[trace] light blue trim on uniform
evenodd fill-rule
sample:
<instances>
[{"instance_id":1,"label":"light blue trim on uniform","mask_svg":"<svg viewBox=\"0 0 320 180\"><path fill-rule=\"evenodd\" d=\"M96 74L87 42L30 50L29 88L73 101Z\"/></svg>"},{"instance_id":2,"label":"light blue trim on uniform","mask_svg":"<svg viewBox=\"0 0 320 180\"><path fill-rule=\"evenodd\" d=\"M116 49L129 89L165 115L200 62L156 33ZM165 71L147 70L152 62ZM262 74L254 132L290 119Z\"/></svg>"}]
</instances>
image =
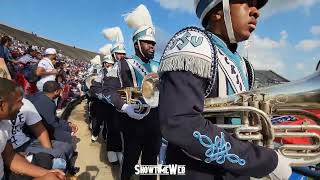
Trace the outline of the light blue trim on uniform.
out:
<instances>
[{"instance_id":1,"label":"light blue trim on uniform","mask_svg":"<svg viewBox=\"0 0 320 180\"><path fill-rule=\"evenodd\" d=\"M227 57L228 55L229 60L232 60L235 64L240 72L242 78L244 82L243 82L246 89L249 89L249 82L248 77L247 77L241 64L242 59L238 53L237 52L233 53L230 51L225 42L215 35L213 34L211 34L212 36L211 40L213 44L217 46ZM228 95L234 94L233 90L229 90L233 88L230 88L228 87L229 91L228 89ZM231 86L229 83L228 85L229 87L229 85Z\"/></svg>"},{"instance_id":2,"label":"light blue trim on uniform","mask_svg":"<svg viewBox=\"0 0 320 180\"><path fill-rule=\"evenodd\" d=\"M152 60L149 61L149 63L146 63L142 61L139 57L134 55L135 56L131 57L133 59L144 67L147 71L147 73L151 73L156 71L153 70L156 69L159 67L160 63L156 61ZM142 74L140 73L134 68L135 73L136 77L137 85L139 87L141 87L143 79L144 79L144 76L140 75Z\"/></svg>"},{"instance_id":3,"label":"light blue trim on uniform","mask_svg":"<svg viewBox=\"0 0 320 180\"><path fill-rule=\"evenodd\" d=\"M234 164L238 164L243 167L246 163L247 162L243 159L239 158L239 156L235 154L228 154L231 149L231 145L230 143L225 141L224 134L225 133L221 132L221 137L217 136L216 135L214 143L209 137L205 135L201 135L201 133L197 131L196 130L193 134L194 138L196 138L200 143L200 144L206 148L208 148L206 152L205 151L205 155L207 158L205 160L206 163L210 163L214 161L219 164L224 164L226 160Z\"/></svg>"},{"instance_id":4,"label":"light blue trim on uniform","mask_svg":"<svg viewBox=\"0 0 320 180\"><path fill-rule=\"evenodd\" d=\"M197 6L196 11L197 17L200 18L205 9L209 6L212 1L213 0L200 0Z\"/></svg>"}]
</instances>

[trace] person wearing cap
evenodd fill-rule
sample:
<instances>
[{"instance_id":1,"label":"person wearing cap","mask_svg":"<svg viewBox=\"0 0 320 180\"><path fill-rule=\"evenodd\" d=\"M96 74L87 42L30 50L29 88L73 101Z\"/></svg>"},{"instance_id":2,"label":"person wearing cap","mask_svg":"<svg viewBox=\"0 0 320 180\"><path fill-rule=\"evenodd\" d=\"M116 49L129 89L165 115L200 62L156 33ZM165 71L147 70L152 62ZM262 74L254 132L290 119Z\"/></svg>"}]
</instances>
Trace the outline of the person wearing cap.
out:
<instances>
[{"instance_id":1,"label":"person wearing cap","mask_svg":"<svg viewBox=\"0 0 320 180\"><path fill-rule=\"evenodd\" d=\"M58 73L58 72L54 67L54 62L55 62L57 57L57 53L55 49L53 48L49 48L45 50L45 56L38 64L37 70L36 71L36 75L40 77L40 79L37 83L37 87L40 92L41 90L42 92L44 83L48 81L55 81L56 76Z\"/></svg>"},{"instance_id":2,"label":"person wearing cap","mask_svg":"<svg viewBox=\"0 0 320 180\"><path fill-rule=\"evenodd\" d=\"M16 71L14 66L20 64L20 62L16 61L12 56L10 50L11 45L12 47L13 42L12 38L8 36L2 36L0 40L0 58L3 58L6 64L5 70L6 69L8 70L10 74L9 73L10 78L12 78L14 79L16 75Z\"/></svg>"},{"instance_id":3,"label":"person wearing cap","mask_svg":"<svg viewBox=\"0 0 320 180\"><path fill-rule=\"evenodd\" d=\"M253 86L254 72L250 63L242 58L236 51L237 43L248 39L256 27L260 9L266 4L268 0L247 0L243 1L233 0L195 0L196 13L205 30L194 27L185 28L174 35L168 44L161 58L160 71L160 82L159 113L162 135L168 142L166 157L166 163L186 165L186 176L162 176L161 179L170 180L193 180L198 179L203 180L224 179L224 180L260 178L270 175L273 179L288 179L291 174L290 161L275 150L253 144L247 141L240 141L227 132L223 128L219 128L216 124L235 124L240 119L232 118L218 118L206 119L203 115L205 98L222 97L250 90Z\"/></svg>"},{"instance_id":4,"label":"person wearing cap","mask_svg":"<svg viewBox=\"0 0 320 180\"><path fill-rule=\"evenodd\" d=\"M103 77L107 76L107 73L110 72L113 67L114 63L115 63L113 58L111 57L113 56L105 56L102 62L102 67L103 67L102 71Z\"/></svg>"},{"instance_id":5,"label":"person wearing cap","mask_svg":"<svg viewBox=\"0 0 320 180\"><path fill-rule=\"evenodd\" d=\"M118 88L133 87L141 88L142 81L145 76L150 73L157 72L159 62L153 61L156 41L154 35L154 28L150 14L148 10L144 5L140 5L132 12L128 14L125 18L126 23L135 30L133 36L133 40L135 53L132 57L121 60L118 63L118 71L109 77L109 82L104 87L103 94L107 101L113 105L117 110L121 111L121 125L124 143L124 156L121 175L121 180L128 180L134 173L134 167L138 162L141 153L141 164L157 165L157 157L159 153L161 137L160 133L157 109L151 109L149 113L142 114L135 111L137 106L133 104L126 104L117 92ZM156 179L156 176L141 176L140 179Z\"/></svg>"},{"instance_id":6,"label":"person wearing cap","mask_svg":"<svg viewBox=\"0 0 320 180\"><path fill-rule=\"evenodd\" d=\"M38 48L35 46L30 46L28 49L26 54L18 59L18 61L24 64L25 65L29 64L30 63L38 63L37 55L39 52Z\"/></svg>"},{"instance_id":7,"label":"person wearing cap","mask_svg":"<svg viewBox=\"0 0 320 180\"><path fill-rule=\"evenodd\" d=\"M115 45L108 44L99 50L105 55L103 62L104 73L96 78L92 83L90 90L90 94L92 94L93 103L91 107L94 117L92 123L92 135L91 139L94 143L97 139L100 131L100 126L103 121L104 123L104 127L102 133L103 137L106 141L107 160L113 165L121 164L123 158L122 149L122 141L120 131L119 112L109 103L102 98L101 97L104 86L108 86L115 87L114 84L110 83L109 79L116 75L117 78L117 73L119 61L125 61L124 58L126 54L125 48L123 44L118 41ZM123 36L120 28L117 27L104 30L104 34L108 34L108 38L110 35L110 30L118 33L114 33L114 36Z\"/></svg>"},{"instance_id":8,"label":"person wearing cap","mask_svg":"<svg viewBox=\"0 0 320 180\"><path fill-rule=\"evenodd\" d=\"M40 78L36 75L36 71L38 64L39 60L37 57L38 54L41 54L36 46L30 46L28 50L27 49L27 54L26 54L18 59L18 62L21 62L22 74L18 73L17 74L18 81L22 86L26 94L32 94L36 92L37 90L36 83L39 79ZM18 78L19 76L20 78L20 79Z\"/></svg>"}]
</instances>

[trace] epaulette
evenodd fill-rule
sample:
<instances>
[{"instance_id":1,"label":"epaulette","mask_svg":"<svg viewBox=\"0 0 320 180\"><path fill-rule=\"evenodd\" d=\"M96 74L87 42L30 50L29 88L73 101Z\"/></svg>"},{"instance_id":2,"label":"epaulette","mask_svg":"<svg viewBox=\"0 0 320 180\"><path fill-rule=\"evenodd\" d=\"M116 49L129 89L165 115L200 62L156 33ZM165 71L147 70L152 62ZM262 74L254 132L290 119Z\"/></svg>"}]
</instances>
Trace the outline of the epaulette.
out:
<instances>
[{"instance_id":1,"label":"epaulette","mask_svg":"<svg viewBox=\"0 0 320 180\"><path fill-rule=\"evenodd\" d=\"M183 29L174 35L169 42L166 47L160 61L160 66L159 73L171 71L189 71L198 76L204 78L212 78L212 63L214 60L215 53L214 52L214 48L209 37L206 32L196 27L188 27Z\"/></svg>"}]
</instances>

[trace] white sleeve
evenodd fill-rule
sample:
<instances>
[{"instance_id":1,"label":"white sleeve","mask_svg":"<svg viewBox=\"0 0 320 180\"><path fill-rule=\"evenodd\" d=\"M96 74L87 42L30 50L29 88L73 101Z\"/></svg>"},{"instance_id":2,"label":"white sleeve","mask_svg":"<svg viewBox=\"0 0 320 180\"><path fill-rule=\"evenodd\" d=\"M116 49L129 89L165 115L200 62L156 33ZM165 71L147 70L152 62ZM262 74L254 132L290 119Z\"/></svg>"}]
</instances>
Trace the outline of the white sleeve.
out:
<instances>
[{"instance_id":1,"label":"white sleeve","mask_svg":"<svg viewBox=\"0 0 320 180\"><path fill-rule=\"evenodd\" d=\"M46 62L46 61L41 60L38 64L38 67L41 67L45 69L46 71L48 66Z\"/></svg>"},{"instance_id":2,"label":"white sleeve","mask_svg":"<svg viewBox=\"0 0 320 180\"><path fill-rule=\"evenodd\" d=\"M37 123L42 120L42 119L40 115L33 104L28 100L27 99L23 99L24 106L26 107L24 111L25 111L24 113L26 117L24 118L26 119L26 123L28 126L33 125Z\"/></svg>"}]
</instances>

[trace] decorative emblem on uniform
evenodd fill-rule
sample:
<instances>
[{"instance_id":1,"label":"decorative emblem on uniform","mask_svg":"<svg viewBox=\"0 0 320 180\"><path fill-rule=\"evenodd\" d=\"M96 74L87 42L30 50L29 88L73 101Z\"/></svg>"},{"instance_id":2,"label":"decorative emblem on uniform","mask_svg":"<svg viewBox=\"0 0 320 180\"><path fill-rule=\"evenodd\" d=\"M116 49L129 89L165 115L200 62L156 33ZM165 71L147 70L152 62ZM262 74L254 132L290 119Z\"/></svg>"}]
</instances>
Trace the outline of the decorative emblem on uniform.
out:
<instances>
[{"instance_id":1,"label":"decorative emblem on uniform","mask_svg":"<svg viewBox=\"0 0 320 180\"><path fill-rule=\"evenodd\" d=\"M198 28L194 27L188 27L180 31L173 36L167 45L163 54L160 61L160 73L168 71L188 71L200 77L211 79L213 77L212 73L211 68L214 63L214 48L206 32Z\"/></svg>"},{"instance_id":2,"label":"decorative emblem on uniform","mask_svg":"<svg viewBox=\"0 0 320 180\"><path fill-rule=\"evenodd\" d=\"M155 33L154 32L152 28L148 28L146 31L146 35L149 36L154 36Z\"/></svg>"},{"instance_id":3,"label":"decorative emblem on uniform","mask_svg":"<svg viewBox=\"0 0 320 180\"><path fill-rule=\"evenodd\" d=\"M231 145L230 143L225 141L224 134L225 133L221 132L221 137L217 136L215 137L215 141L213 142L209 137L205 135L201 135L201 133L197 131L196 130L193 134L194 137L199 141L201 145L209 149L205 152L205 156L207 157L205 160L206 163L210 163L214 161L219 164L224 164L226 160L234 164L238 164L243 167L246 163L246 161L235 154L228 154L231 149Z\"/></svg>"}]
</instances>

